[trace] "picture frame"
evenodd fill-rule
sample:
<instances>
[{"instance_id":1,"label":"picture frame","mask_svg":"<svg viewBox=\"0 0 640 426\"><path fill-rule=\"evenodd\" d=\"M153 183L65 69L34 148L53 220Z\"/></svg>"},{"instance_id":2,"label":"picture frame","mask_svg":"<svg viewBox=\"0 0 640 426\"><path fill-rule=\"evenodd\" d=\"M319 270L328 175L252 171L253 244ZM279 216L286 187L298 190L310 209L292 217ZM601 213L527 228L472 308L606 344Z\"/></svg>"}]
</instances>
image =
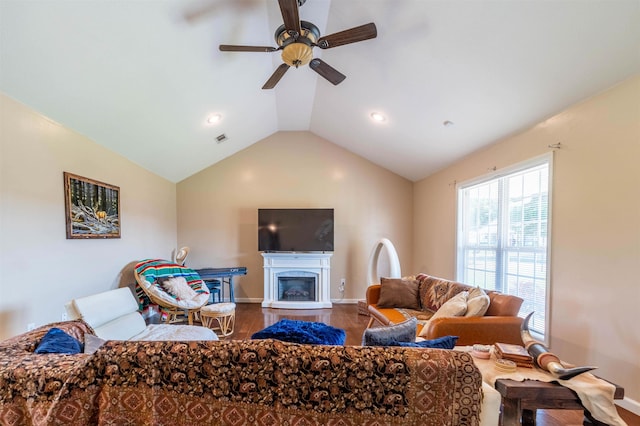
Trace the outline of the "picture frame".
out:
<instances>
[{"instance_id":1,"label":"picture frame","mask_svg":"<svg viewBox=\"0 0 640 426\"><path fill-rule=\"evenodd\" d=\"M120 188L116 186L94 180L67 172L63 172L64 178L66 233L66 239L96 239L121 238L120 207Z\"/></svg>"}]
</instances>

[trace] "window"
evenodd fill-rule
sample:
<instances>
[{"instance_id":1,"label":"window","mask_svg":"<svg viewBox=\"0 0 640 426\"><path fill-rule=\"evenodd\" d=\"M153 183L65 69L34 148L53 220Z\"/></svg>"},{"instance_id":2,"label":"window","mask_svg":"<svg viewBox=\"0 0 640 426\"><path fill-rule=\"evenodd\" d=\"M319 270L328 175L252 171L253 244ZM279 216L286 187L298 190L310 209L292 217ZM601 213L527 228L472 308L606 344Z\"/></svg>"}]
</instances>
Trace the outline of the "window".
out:
<instances>
[{"instance_id":1,"label":"window","mask_svg":"<svg viewBox=\"0 0 640 426\"><path fill-rule=\"evenodd\" d=\"M536 159L503 171L500 175L462 184L458 187L457 280L472 285L521 297L524 301L520 311L520 317L535 311L530 323L530 329L544 337L547 324L547 299L549 275L548 240L550 201L550 184L551 154Z\"/></svg>"}]
</instances>

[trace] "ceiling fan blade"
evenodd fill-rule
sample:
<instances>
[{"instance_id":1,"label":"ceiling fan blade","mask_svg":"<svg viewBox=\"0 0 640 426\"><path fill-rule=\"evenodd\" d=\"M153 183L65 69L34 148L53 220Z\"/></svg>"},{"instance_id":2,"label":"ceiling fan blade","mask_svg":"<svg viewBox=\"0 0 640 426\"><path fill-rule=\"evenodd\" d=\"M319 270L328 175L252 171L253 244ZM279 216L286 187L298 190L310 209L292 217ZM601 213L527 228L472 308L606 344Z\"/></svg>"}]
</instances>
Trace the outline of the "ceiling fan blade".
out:
<instances>
[{"instance_id":1,"label":"ceiling fan blade","mask_svg":"<svg viewBox=\"0 0 640 426\"><path fill-rule=\"evenodd\" d=\"M297 0L278 0L286 31L287 30L294 31L298 34L302 33L301 32L298 4Z\"/></svg>"},{"instance_id":2,"label":"ceiling fan blade","mask_svg":"<svg viewBox=\"0 0 640 426\"><path fill-rule=\"evenodd\" d=\"M377 29L374 23L369 23L364 25L363 25L339 32L322 37L316 42L319 48L326 49L374 38L377 36Z\"/></svg>"},{"instance_id":3,"label":"ceiling fan blade","mask_svg":"<svg viewBox=\"0 0 640 426\"><path fill-rule=\"evenodd\" d=\"M229 45L220 45L219 48L220 51L225 51L248 52L272 52L278 50L277 48L269 46L251 46Z\"/></svg>"},{"instance_id":4,"label":"ceiling fan blade","mask_svg":"<svg viewBox=\"0 0 640 426\"><path fill-rule=\"evenodd\" d=\"M320 75L333 84L336 85L342 82L345 78L347 77L320 59L315 58L310 61L309 66Z\"/></svg>"},{"instance_id":5,"label":"ceiling fan blade","mask_svg":"<svg viewBox=\"0 0 640 426\"><path fill-rule=\"evenodd\" d=\"M289 68L289 66L285 62L278 67L272 75L263 86L262 89L271 89L275 87L275 86L280 80Z\"/></svg>"}]
</instances>

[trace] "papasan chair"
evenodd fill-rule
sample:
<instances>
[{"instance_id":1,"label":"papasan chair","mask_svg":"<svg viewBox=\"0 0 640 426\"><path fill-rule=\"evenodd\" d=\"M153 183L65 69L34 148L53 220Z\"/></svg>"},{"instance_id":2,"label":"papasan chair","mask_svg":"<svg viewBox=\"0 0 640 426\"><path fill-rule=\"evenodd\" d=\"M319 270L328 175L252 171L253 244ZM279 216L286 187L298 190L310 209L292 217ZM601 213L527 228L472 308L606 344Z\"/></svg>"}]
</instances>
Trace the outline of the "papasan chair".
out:
<instances>
[{"instance_id":1,"label":"papasan chair","mask_svg":"<svg viewBox=\"0 0 640 426\"><path fill-rule=\"evenodd\" d=\"M137 285L151 301L167 313L166 323L176 322L178 316L187 313L189 326L193 324L194 315L208 302L210 294L208 288L196 272L184 266L161 259L147 259L135 264L134 273ZM178 277L182 277L193 292L190 291L192 298L182 298L167 290L166 281Z\"/></svg>"}]
</instances>

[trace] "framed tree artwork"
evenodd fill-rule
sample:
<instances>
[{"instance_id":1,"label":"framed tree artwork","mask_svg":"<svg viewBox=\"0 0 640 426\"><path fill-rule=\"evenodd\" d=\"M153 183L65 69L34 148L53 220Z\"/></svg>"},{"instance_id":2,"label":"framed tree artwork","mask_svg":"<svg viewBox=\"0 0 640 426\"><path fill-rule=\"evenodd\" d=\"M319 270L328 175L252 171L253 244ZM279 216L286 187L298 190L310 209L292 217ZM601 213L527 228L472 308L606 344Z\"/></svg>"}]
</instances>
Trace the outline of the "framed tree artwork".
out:
<instances>
[{"instance_id":1,"label":"framed tree artwork","mask_svg":"<svg viewBox=\"0 0 640 426\"><path fill-rule=\"evenodd\" d=\"M120 191L119 187L69 173L64 171L65 206L66 222L66 239L116 238L120 238L121 233L120 212Z\"/></svg>"}]
</instances>

